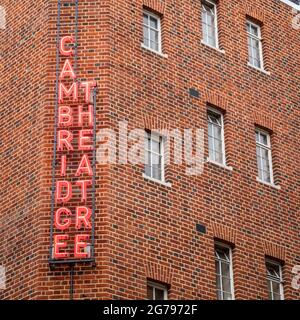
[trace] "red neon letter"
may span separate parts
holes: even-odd
[[[93,107],[94,106],[90,105],[88,106],[89,110],[88,112],[83,112],[83,106],[79,106],[79,111],[78,118],[79,126],[83,126],[83,117],[88,117],[88,122],[90,127],[93,127],[93,122],[94,118],[93,113]]]
[[[68,151],[73,151],[73,147],[71,143],[73,139],[73,134],[69,131],[65,130],[62,130],[58,131],[58,151],[63,151],[64,147],[65,146]]]
[[[76,229],[78,229],[78,230],[82,228],[82,224],[85,229],[91,229],[92,227],[90,220],[92,215],[92,210],[86,207],[77,207],[76,210]]]
[[[72,186],[70,182],[66,181],[57,181],[56,184],[56,202],[61,202],[65,203],[69,201],[72,197]],[[65,188],[66,188],[66,194],[64,197],[62,194],[62,189]]]
[[[69,59],[66,59],[65,63],[64,64],[63,68],[61,72],[60,77],[61,80],[65,78],[65,76],[69,76],[73,79],[76,79],[76,75],[74,71],[71,63]]]
[[[56,228],[59,230],[65,230],[69,228],[71,224],[71,219],[67,218],[63,218],[65,219],[61,220],[61,215],[66,214],[64,215],[70,216],[72,215],[70,210],[66,208],[61,208],[57,210],[55,214],[55,219],[54,223]]]
[[[73,123],[72,110],[70,107],[66,106],[60,106],[58,110],[58,122],[59,126],[71,126]]]
[[[64,56],[70,56],[74,54],[74,50],[70,48],[71,49],[66,49],[66,45],[67,43],[72,44],[74,44],[75,41],[73,37],[71,36],[65,36],[61,38],[60,43],[60,54]]]
[[[93,173],[89,159],[88,155],[84,154],[81,161],[76,173],[76,176],[80,176],[82,173],[86,173],[87,175],[92,176],[93,174]]]
[[[89,238],[89,235],[87,234],[83,234],[81,235],[76,235],[75,237],[75,241],[74,254],[75,258],[80,258],[78,259],[84,258],[88,258],[88,252],[83,251],[81,250],[85,250],[87,247],[87,242]]]
[[[80,130],[79,133],[79,150],[91,150],[93,149],[93,145],[86,145],[86,143],[92,143],[92,139],[91,135],[93,135],[93,130],[89,129],[84,129],[86,130]]]
[[[66,176],[67,162],[66,155],[63,155],[61,158],[61,173],[60,171],[61,176]]]
[[[86,103],[92,102],[91,101],[91,90],[97,86],[97,85],[95,81],[86,81],[81,83],[81,87],[83,87],[85,92],[85,99]]]
[[[87,187],[90,185],[92,185],[92,180],[79,180],[81,181],[77,181],[76,184],[77,185],[81,188],[81,192],[82,196],[81,198],[81,202],[85,202],[87,199]]]
[[[68,90],[63,83],[60,83],[59,86],[59,101],[60,103],[64,101],[64,95],[67,97],[71,97],[69,96],[73,95],[73,101],[78,101],[78,83],[74,82],[70,88]]]
[[[68,247],[67,246],[67,242],[66,242],[69,238],[69,236],[67,235],[54,235],[54,258],[57,259],[61,259],[68,258],[68,253],[66,252],[60,252],[60,249]]]

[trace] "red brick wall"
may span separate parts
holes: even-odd
[[[97,79],[99,86],[97,118],[97,129],[104,127],[117,128],[119,121],[127,120],[130,129],[137,128],[207,128],[206,117],[207,104],[212,104],[225,112],[225,132],[227,163],[234,168],[232,172],[206,162],[203,175],[193,177],[185,175],[185,167],[171,164],[167,167],[167,176],[172,188],[144,180],[142,166],[124,165],[97,166],[96,267],[75,267],[75,299],[144,299],[146,295],[146,279],[150,278],[170,285],[170,299],[215,299],[214,238],[233,244],[235,299],[267,299],[264,259],[267,255],[284,261],[285,299],[299,299],[299,292],[291,288],[292,266],[300,264],[299,249],[299,146],[299,94],[298,73],[299,31],[292,29],[293,9],[275,0],[240,1],[220,0],[218,5],[220,34],[220,44],[225,54],[201,44],[200,6],[197,0],[186,1],[105,0],[99,1],[80,1],[79,14],[79,79]],[[0,298],[47,299],[69,299],[69,276],[68,267],[50,270],[47,262],[49,239],[55,74],[56,1],[25,1],[13,5],[6,1],[9,30],[0,32],[4,39],[1,45],[1,110],[1,165],[3,178],[1,182],[1,242],[0,246],[1,264],[7,265],[8,289],[0,294]],[[276,183],[281,186],[281,190],[260,184],[257,179],[254,125],[265,127],[272,131],[273,157]],[[169,57],[161,57],[142,48],[142,11],[143,5],[161,14],[163,21],[163,52]],[[247,66],[247,45],[245,22],[247,15],[262,23],[265,66],[270,75],[259,72]],[[207,226],[206,235],[196,232],[196,222]],[[189,97],[189,87],[200,91],[200,99]],[[13,94],[6,89],[14,88]]]

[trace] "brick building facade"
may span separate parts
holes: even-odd
[[[186,175],[186,165],[167,164],[164,169],[165,181],[148,180],[143,165],[123,164],[96,165],[95,264],[77,264],[74,268],[74,299],[147,299],[147,284],[155,283],[166,288],[168,299],[217,299],[216,268],[216,243],[230,249],[232,299],[269,299],[266,258],[280,265],[284,299],[300,299],[299,290],[292,287],[293,267],[300,264],[299,191],[300,134],[299,129],[299,106],[300,76],[298,62],[300,47],[295,1],[267,0],[220,0],[205,8],[214,8],[217,42],[208,36],[205,44],[203,18],[206,10],[200,0],[81,0],[78,7],[78,65],[77,76],[80,81],[94,80],[98,83],[96,131],[106,128],[118,130],[120,121],[127,121],[129,130],[139,128],[147,131],[169,129],[202,128],[205,133],[205,159],[209,157],[208,130],[208,107],[222,115],[224,136],[224,161],[205,161],[203,173],[198,175]],[[6,26],[0,30],[0,155],[1,163],[0,264],[6,269],[6,290],[0,290],[0,299],[70,299],[70,267],[66,265],[49,266],[50,225],[56,66],[57,0],[20,1],[2,0],[0,4],[6,11]],[[258,178],[256,130],[263,130],[270,139],[272,169],[270,181]],[[62,0],[61,35],[74,34],[74,1]],[[161,35],[157,40],[160,47],[147,48],[147,25],[143,25],[143,11],[160,21],[159,27],[149,18]],[[252,32],[248,22],[259,28],[258,40],[261,45],[261,57],[249,54],[247,42]]]

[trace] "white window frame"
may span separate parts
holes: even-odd
[[[247,19],[246,23],[247,39],[248,59],[248,63],[251,67],[264,71],[264,65],[263,52],[262,37],[261,26],[255,23],[248,19]],[[260,67],[255,66],[252,62],[251,64],[250,58],[248,44],[248,39],[249,37],[259,41],[259,51]],[[253,33],[248,32],[247,25],[250,24],[250,30],[252,26],[258,29],[258,36],[251,34]]]
[[[300,11],[300,5],[298,5],[289,0],[279,0],[282,2],[290,6],[299,11]]]
[[[148,15],[148,23],[151,17],[157,20],[158,28],[158,29],[154,31],[158,31],[158,50],[152,49],[150,45],[151,38],[150,35],[150,31],[151,29],[155,30],[154,29],[150,27],[150,23],[147,27],[144,23],[144,19],[143,21],[143,30],[145,26],[146,27],[148,28],[149,44],[147,45],[144,44],[144,30],[143,33],[143,39],[142,46],[146,49],[147,49],[156,53],[162,54],[162,37],[161,22],[161,18],[160,16],[149,11],[145,9],[143,11],[143,18],[144,18],[144,14]]]
[[[201,0],[201,18],[202,20],[202,10],[203,10],[202,6],[205,2],[213,6],[214,10],[215,19],[214,19],[215,37],[215,46],[212,45],[207,42],[208,41],[204,39],[203,25],[203,23],[201,20],[202,35],[202,43],[216,49],[220,49],[219,46],[218,26],[218,18],[217,14],[218,14],[216,2],[211,0]]]
[[[164,293],[164,300],[168,300],[168,289],[166,285],[164,285],[157,283],[153,281],[147,281],[147,287],[148,289],[148,286],[152,287],[154,299],[153,301],[157,300],[155,298],[155,289],[158,289],[163,291]]]
[[[229,251],[230,265],[229,263],[230,275],[230,280],[231,290],[232,300],[235,300],[234,283],[233,263],[233,257],[232,250],[233,250],[231,246],[218,241],[216,241],[214,245],[214,261],[218,261],[220,264],[221,260],[216,259],[215,254],[216,248],[218,247],[222,249],[228,249]],[[222,297],[223,295],[223,289],[222,291]],[[218,291],[217,287],[216,290],[217,291]],[[216,269],[215,272],[216,274]],[[227,261],[226,262],[227,264]],[[220,269],[221,271],[221,268]],[[217,274],[216,275],[217,277]]]
[[[207,109],[207,115],[208,117],[208,113],[215,113],[215,114],[220,116],[221,122],[221,132],[222,146],[222,150],[223,156],[222,163],[218,162],[213,159],[210,158],[210,153],[208,156],[208,160],[212,162],[226,166],[227,161],[226,160],[226,154],[225,139],[224,120],[224,114],[220,111],[214,108],[209,106]],[[207,124],[209,127],[209,121],[207,118]],[[208,135],[208,139],[209,141],[209,137]]]
[[[259,174],[259,169],[258,164],[257,162],[258,178],[257,176],[258,181],[269,184],[274,184],[273,164],[272,153],[271,134],[267,131],[256,127],[255,130],[256,151],[256,163],[257,161],[257,147],[263,148],[267,150],[268,150],[268,157],[270,172],[270,182],[263,179],[260,179]],[[267,136],[267,145],[261,144],[260,142],[256,141],[256,133],[258,133],[263,134]]]
[[[165,183],[165,145],[164,147],[165,141],[165,137],[160,134],[154,131],[145,131],[145,140],[149,138],[149,135],[151,140],[150,146],[150,150],[147,150],[149,149],[145,147],[145,154],[150,151],[152,153],[150,154],[154,153],[157,155],[161,156],[161,179],[156,179],[158,178],[153,177],[152,170],[152,165],[151,168],[151,174],[149,177],[144,169],[144,177],[148,178],[155,181]],[[154,139],[161,144],[161,155],[156,153],[152,151],[152,140],[154,140]],[[151,160],[151,165],[152,163],[152,158]],[[146,168],[146,164],[145,162],[145,166]]]
[[[268,258],[265,259],[265,265],[269,264],[280,267],[279,268],[279,277],[280,275],[279,281],[276,277],[276,279],[273,277],[269,275],[268,276],[267,265],[266,267],[267,275],[266,280],[267,278],[267,281],[275,282],[279,283],[280,293],[281,300],[284,300],[284,285],[282,269],[283,267],[281,263]],[[271,291],[272,293],[272,300],[274,300],[273,293],[273,291]],[[269,294],[269,291],[268,292]]]

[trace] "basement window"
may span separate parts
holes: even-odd
[[[168,290],[167,286],[161,284],[156,282],[148,281],[147,284],[147,300],[168,300]]]

